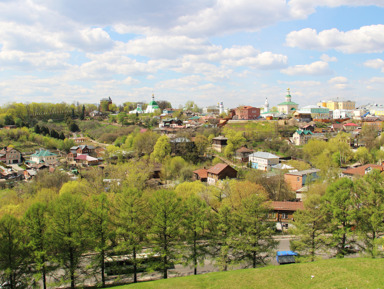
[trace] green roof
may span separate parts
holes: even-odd
[[[297,103],[291,102],[285,102],[278,104],[279,105],[299,105]]]
[[[41,150],[32,155],[30,156],[37,157],[53,156],[57,156],[58,155],[47,150]]]
[[[152,100],[149,104],[150,105],[154,108],[159,108],[159,107],[156,101]]]
[[[309,134],[313,135],[313,133],[311,131],[307,130],[300,130],[300,129],[296,131],[299,135],[304,134],[305,135],[309,135]]]

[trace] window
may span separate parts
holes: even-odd
[[[282,219],[288,219],[288,214],[286,213],[282,213]]]

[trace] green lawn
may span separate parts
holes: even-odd
[[[246,288],[309,288],[349,288],[384,288],[384,259],[347,258],[345,259],[339,259],[323,260],[312,263],[306,263],[277,266],[272,266],[256,269],[249,269],[211,273],[202,275],[173,278],[166,280],[161,280],[115,287],[113,288],[120,289],[149,288]]]

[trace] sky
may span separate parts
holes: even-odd
[[[289,88],[294,102],[298,103],[301,107],[321,101],[335,99],[356,101],[357,105],[384,103],[384,0],[198,0],[0,0],[0,106],[11,102],[98,103],[100,99],[110,96],[115,104],[127,102],[150,102],[152,94],[159,100],[167,100],[176,108],[191,100],[201,107],[210,106],[222,101],[227,109],[241,105],[262,106],[267,98],[271,107],[283,102]]]

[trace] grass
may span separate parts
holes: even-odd
[[[279,266],[271,266],[255,269],[247,269],[224,272],[218,272],[194,276],[180,277],[168,279],[114,287],[118,289],[153,288],[188,288],[218,288],[282,288],[293,288],[297,289],[304,288],[367,288],[384,288],[384,259],[352,258],[338,259],[323,260],[312,263],[304,263]]]

